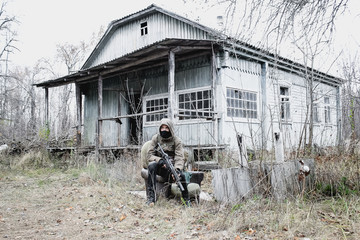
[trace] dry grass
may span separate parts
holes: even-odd
[[[15,239],[175,239],[298,239],[306,238],[313,239],[360,239],[360,200],[356,191],[344,195],[326,196],[319,191],[313,191],[301,199],[295,197],[289,201],[278,202],[258,196],[239,204],[225,205],[215,202],[203,202],[199,205],[193,204],[192,208],[184,208],[177,199],[168,200],[161,198],[153,208],[144,205],[145,199],[129,193],[128,190],[144,190],[144,183],[140,176],[140,168],[136,161],[127,161],[121,159],[113,164],[97,164],[87,158],[83,166],[63,168],[45,167],[31,167],[35,161],[25,167],[13,164],[13,168],[3,167],[0,173],[0,238]],[[207,173],[204,181],[203,190],[211,193],[211,173]],[[326,164],[323,169],[319,160],[318,173],[321,180]],[[344,177],[345,172],[340,172],[339,178]],[[331,171],[339,170],[334,167]],[[51,159],[47,162],[52,163]]]

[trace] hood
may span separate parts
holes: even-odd
[[[160,132],[160,127],[163,125],[165,125],[169,127],[172,137],[176,136],[175,135],[174,132],[175,134],[173,122],[168,118],[163,118],[160,123],[159,128],[159,134]]]

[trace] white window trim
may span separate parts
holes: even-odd
[[[326,95],[324,97],[324,122],[326,126],[328,126],[332,125],[331,109],[331,97]],[[326,110],[328,107],[328,113],[329,121],[326,121],[327,117],[326,114]],[[325,103],[325,99],[327,98],[329,99],[329,103]]]
[[[319,95],[321,94],[317,93],[313,93],[313,98],[314,96],[313,103],[313,112],[314,110],[313,114],[314,124],[317,125],[321,124],[321,107]],[[315,113],[314,109],[315,103],[317,108],[316,108],[317,121],[314,120],[316,120],[315,117]]]
[[[291,112],[292,106],[292,91],[291,86],[292,85],[284,83],[286,84],[279,84],[278,90],[279,96],[278,94],[279,100],[279,118],[281,122],[286,123],[291,123],[292,121],[292,116]],[[281,102],[282,104],[281,96],[287,96],[289,100],[289,115],[290,115],[288,119],[282,119],[281,116]],[[289,92],[289,95],[281,95],[280,92],[280,88],[287,88]]]
[[[140,34],[141,37],[145,37],[149,35],[149,21],[147,19],[143,19],[145,20],[140,21]],[[146,27],[142,28],[144,27],[141,27],[142,24],[146,23]],[[142,34],[143,29],[144,30],[146,29],[146,33]]]
[[[179,111],[179,96],[180,94],[196,92],[210,90],[208,91],[213,91],[213,89],[212,88],[207,86],[208,87],[203,87],[187,89],[175,91],[176,97],[176,115],[177,123],[179,124],[184,123],[188,124],[189,123],[196,123],[200,121],[205,122],[210,122],[213,120],[202,118],[186,119],[180,120],[178,115]],[[210,97],[210,103],[212,106],[212,111],[214,111],[214,107],[213,104],[214,102],[211,95]]]
[[[224,111],[225,121],[231,121],[238,122],[247,123],[251,122],[256,123],[260,122],[261,107],[260,104],[260,93],[257,91],[251,90],[230,86],[226,86],[225,89],[225,109]],[[256,118],[240,117],[232,117],[227,115],[228,106],[227,105],[227,89],[232,89],[256,94],[257,113],[257,117]]]
[[[168,94],[166,92],[165,94],[161,94],[151,95],[143,97],[143,104],[142,109],[143,113],[145,113],[146,113],[146,102],[150,100],[153,100],[161,98],[168,98]],[[147,122],[146,119],[146,115],[144,114],[143,116],[143,124],[147,126],[157,125],[161,122],[159,121]]]

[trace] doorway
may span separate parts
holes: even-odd
[[[129,118],[130,128],[130,144],[133,145],[141,145],[142,141],[142,126],[143,128],[142,116],[137,115]],[[142,95],[133,93],[132,95],[127,98],[132,100],[129,101],[129,115],[141,114],[142,110],[142,101],[141,96]]]

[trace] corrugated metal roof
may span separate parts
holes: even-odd
[[[166,45],[167,48],[179,46],[186,46],[186,44],[200,45],[205,43],[209,45],[213,44],[214,45],[220,46],[229,51],[243,56],[243,57],[258,61],[267,61],[274,66],[289,71],[293,71],[298,73],[304,72],[306,68],[304,65],[274,54],[266,50],[254,46],[248,43],[240,41],[240,40],[228,37],[216,30],[202,25],[176,14],[163,9],[153,4],[146,8],[137,12],[111,22],[107,30],[85,63],[83,67],[86,66],[87,62],[101,49],[101,44],[105,43],[107,38],[111,36],[111,34],[118,27],[136,19],[144,17],[156,11],[170,16],[209,33],[213,35],[215,40],[198,40],[176,39],[165,39],[143,47],[120,57],[90,68],[84,68],[77,72],[60,78],[36,84],[39,87],[50,87],[57,86],[74,82],[78,78],[94,76],[100,72],[108,72],[107,69],[112,68],[116,65],[123,64],[129,64],[131,61],[131,57],[138,56],[146,57],[146,51],[153,51],[157,46]],[[324,79],[325,82],[335,85],[339,84],[343,81],[338,78],[314,69],[313,71],[318,79]],[[171,41],[175,45],[171,46]]]
[[[148,7],[135,13],[126,16],[117,20],[113,20],[109,25],[108,28],[88,58],[83,65],[82,69],[86,68],[86,67],[91,60],[98,52],[111,36],[114,31],[121,26],[126,24],[131,21],[141,18],[143,18],[155,12],[159,12],[179,20],[180,21],[185,22],[190,25],[194,27],[198,28],[214,36],[215,39],[226,39],[227,36],[216,30],[205,26],[174,13],[166,10],[154,4],[153,4]]]
[[[96,80],[100,72],[104,76],[117,72],[124,72],[135,71],[135,70],[145,66],[150,66],[154,64],[165,64],[168,60],[168,51],[174,48],[177,52],[178,58],[187,55],[208,49],[209,54],[214,42],[210,40],[198,40],[176,39],[166,39],[157,42],[107,62],[87,69],[83,69],[76,72],[56,79],[43,82],[34,85],[38,87],[54,87],[76,82],[82,82],[92,78]]]

